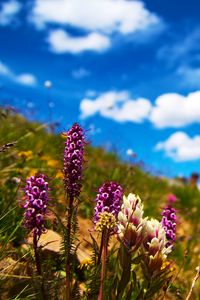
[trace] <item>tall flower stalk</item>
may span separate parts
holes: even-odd
[[[82,183],[83,160],[84,156],[85,138],[83,130],[76,122],[66,134],[67,139],[65,143],[64,154],[64,168],[63,166],[64,182],[65,192],[67,196],[67,206],[68,204],[67,213],[67,222],[66,245],[65,244],[66,250],[66,299],[70,300],[72,296],[72,289],[71,285],[72,277],[71,259],[70,254],[72,243],[71,235],[72,227],[72,220],[75,206],[74,201],[80,194]]]
[[[104,296],[104,287],[106,272],[106,267],[108,248],[109,237],[113,234],[117,232],[117,217],[120,210],[122,200],[123,192],[122,187],[118,183],[110,181],[112,182],[107,182],[102,185],[99,189],[95,201],[96,203],[94,215],[94,219],[93,220],[95,225],[95,229],[101,233],[101,243],[99,257],[98,262],[99,264],[102,256],[102,260],[101,277],[100,287],[98,296],[98,300],[102,300]]]
[[[24,216],[24,226],[29,230],[27,231],[32,232],[33,236],[33,243],[35,259],[36,267],[38,275],[41,276],[42,272],[39,253],[38,248],[38,242],[41,235],[43,233],[46,231],[45,224],[45,216],[47,212],[47,206],[49,199],[48,194],[49,190],[48,183],[45,175],[42,174],[40,175],[31,176],[31,177],[27,179],[25,189],[26,201],[23,207],[25,209]],[[42,292],[44,297],[43,281],[42,283]]]
[[[122,243],[118,253],[118,258],[120,274],[120,280],[118,281],[117,288],[116,300],[122,299],[125,290],[128,283],[131,279],[131,266],[133,255],[141,245],[143,236],[143,226],[144,222],[143,215],[143,206],[140,199],[137,195],[130,193],[127,197],[123,195],[123,202],[120,211],[118,215],[118,230],[117,234],[118,236],[118,240]]]
[[[142,248],[143,258],[142,264],[141,264],[145,280],[144,280],[140,296],[143,299],[151,299],[154,294],[159,291],[159,290],[165,283],[170,281],[172,276],[170,269],[171,263],[167,259],[168,254],[172,251],[172,247],[167,245],[167,241],[165,231],[161,223],[155,219],[145,220],[144,229],[144,235],[142,243]]]

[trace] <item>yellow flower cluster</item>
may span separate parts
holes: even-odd
[[[31,150],[27,150],[29,151],[22,151],[18,153],[18,157],[22,158],[26,161],[28,161],[32,159],[33,158],[33,154]]]
[[[111,213],[104,211],[106,212],[101,213],[99,219],[99,220],[96,225],[96,230],[100,232],[102,232],[102,230],[106,228],[109,229],[114,229],[117,225],[116,219],[114,215]]]
[[[93,262],[89,259],[85,259],[81,261],[78,267],[79,269],[83,269],[83,268],[88,270],[90,267],[92,263]]]

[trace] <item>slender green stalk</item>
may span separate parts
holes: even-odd
[[[99,252],[97,264],[98,266],[100,264],[101,260],[102,253],[104,240],[103,234],[102,233],[100,247]]]
[[[72,222],[73,206],[73,202],[74,200],[72,196],[70,194],[69,199],[69,205],[67,219],[67,234],[66,241],[67,245],[66,252],[66,300],[71,300],[71,281],[72,277],[71,270],[70,250],[71,250],[71,226]]]
[[[44,279],[42,275],[42,270],[41,265],[40,258],[38,250],[38,242],[37,235],[34,234],[33,239],[34,254],[35,258],[36,267],[38,275],[42,277],[41,287],[41,291],[42,299],[45,300],[46,298],[44,287]]]
[[[131,254],[122,244],[122,246],[119,251],[119,255],[122,256],[117,258],[121,261],[121,267],[122,271],[121,274],[121,278],[118,284],[116,300],[121,300],[124,293],[124,291],[130,279],[131,273]]]
[[[99,291],[98,300],[103,300],[104,298],[104,287],[106,272],[106,266],[108,250],[108,240],[109,234],[108,236],[108,231],[106,228],[104,231],[103,229],[102,236],[103,243],[102,248],[102,261],[101,278],[100,288]]]

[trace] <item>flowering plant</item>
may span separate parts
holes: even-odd
[[[77,274],[77,253],[79,245],[77,235],[78,212],[79,198],[83,182],[83,169],[85,145],[85,135],[82,127],[75,123],[65,134],[66,138],[63,159],[63,177],[66,202],[65,221],[57,216],[62,228],[63,250],[63,260],[65,264],[65,296],[67,300],[73,299],[96,299],[100,300],[109,299],[114,300],[127,299],[152,299],[164,286],[168,285],[172,277],[171,264],[168,258],[176,239],[176,210],[172,207],[175,197],[170,196],[169,204],[163,209],[161,221],[144,216],[144,209],[142,201],[139,196],[131,193],[126,196],[120,184],[114,181],[107,181],[100,186],[94,201],[93,228],[90,234],[93,253],[90,258],[78,268],[79,272],[85,272],[85,292],[81,295],[78,289],[79,281]],[[26,202],[24,206],[24,226],[33,233],[33,242],[36,266],[39,275],[42,276],[42,271],[38,246],[38,242],[42,234],[46,232],[45,219],[47,215],[47,207],[49,200],[49,188],[46,176],[42,174],[32,176],[27,179],[25,188]],[[41,285],[43,297],[46,297],[43,282],[44,276]]]

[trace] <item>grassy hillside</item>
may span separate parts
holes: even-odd
[[[166,178],[159,178],[145,172],[140,165],[121,162],[115,153],[108,153],[100,148],[95,148],[88,144],[86,151],[83,187],[80,202],[80,215],[84,218],[92,218],[95,197],[97,189],[104,181],[111,180],[119,182],[124,189],[125,194],[131,192],[139,194],[144,203],[145,211],[147,215],[161,219],[161,212],[169,193],[173,193],[177,196],[178,200],[175,205],[178,210],[179,221],[176,246],[171,257],[176,260],[177,276],[175,281],[171,286],[171,297],[176,297],[172,299],[183,299],[188,292],[195,274],[195,268],[198,266],[200,257],[200,193],[197,188],[187,185],[170,183]],[[0,232],[0,243],[1,247],[0,254],[0,259],[2,263],[8,257],[16,260],[20,258],[23,254],[20,249],[21,242],[25,239],[26,235],[25,230],[21,227],[22,211],[20,207],[20,202],[23,194],[21,190],[27,177],[38,172],[45,173],[51,180],[51,190],[52,206],[62,217],[65,205],[62,178],[62,164],[63,148],[65,137],[60,134],[56,135],[49,132],[47,126],[44,124],[30,122],[21,116],[3,108],[0,111]],[[197,299],[200,292],[200,286],[198,283],[195,288],[193,299]],[[0,290],[5,281],[4,277],[0,278]],[[4,269],[0,264],[0,273]],[[53,225],[49,223],[51,229]]]

